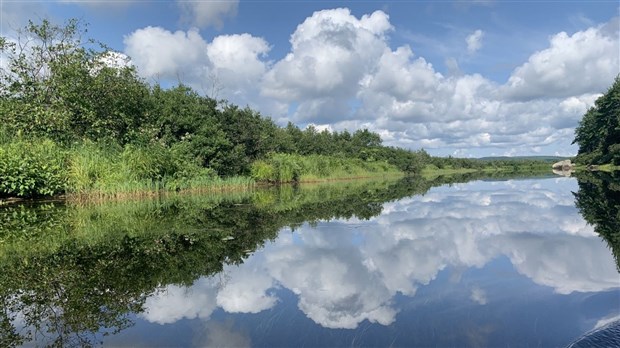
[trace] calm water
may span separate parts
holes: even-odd
[[[4,209],[5,224],[32,236],[26,244],[5,230],[2,299],[5,306],[4,342],[44,345],[56,342],[63,345],[146,346],[234,346],[451,346],[466,347],[511,346],[566,347],[586,332],[620,321],[620,277],[609,240],[618,240],[618,190],[607,182],[569,178],[465,182],[443,186],[408,182],[335,185],[329,187],[285,188],[228,198],[194,197],[85,207],[60,204]],[[616,334],[607,339],[607,343],[620,341]]]

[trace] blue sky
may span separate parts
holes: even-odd
[[[291,121],[303,128],[309,124],[334,130],[368,128],[381,134],[386,144],[416,149],[423,148],[435,155],[472,156],[500,155],[575,154],[577,149],[572,143],[574,129],[585,111],[609,87],[620,70],[619,27],[619,3],[615,1],[220,1],[4,1],[1,5],[2,35],[9,36],[29,19],[48,18],[59,23],[68,18],[79,18],[89,24],[89,36],[128,56],[145,80],[168,85],[180,80],[202,93],[252,107],[281,124]]]

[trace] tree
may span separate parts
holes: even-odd
[[[575,131],[575,138],[573,142],[579,145],[577,160],[587,164],[600,164],[613,162],[615,164],[620,164],[620,74],[606,93],[595,101],[595,105],[586,112]]]
[[[97,45],[92,41],[85,41],[81,38],[86,32],[85,26],[74,18],[62,26],[51,24],[47,19],[38,24],[31,21],[20,33],[17,42],[10,42],[4,38],[0,41],[0,47],[7,58],[7,66],[0,71],[0,81],[2,121],[15,133],[50,138],[63,142],[82,139],[98,140],[106,138],[122,143],[127,143],[137,136],[148,108],[146,104],[149,88],[137,75],[135,68],[127,63],[119,64],[118,59],[120,54],[112,52],[103,45]]]

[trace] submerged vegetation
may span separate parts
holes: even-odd
[[[61,27],[44,20],[39,24],[31,22],[21,33],[22,39],[16,42],[0,37],[0,49],[7,61],[0,69],[0,197],[30,197],[69,194],[115,197],[126,195],[142,195],[160,191],[245,189],[256,182],[295,182],[420,173],[424,170],[464,171],[515,168],[517,163],[492,162],[469,159],[432,157],[422,149],[416,151],[384,146],[379,135],[366,129],[353,131],[320,131],[311,125],[302,130],[291,123],[283,127],[249,107],[243,108],[199,94],[183,84],[167,89],[146,83],[124,56],[109,50],[105,45],[81,40],[85,30],[80,21],[72,20]]]

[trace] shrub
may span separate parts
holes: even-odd
[[[253,163],[251,167],[251,176],[254,180],[261,181],[275,181],[276,176],[275,175],[275,171],[273,166],[265,161],[259,160]]]
[[[29,197],[47,195],[52,195],[64,192],[67,183],[66,162],[66,152],[50,140],[18,140],[0,146],[0,196],[8,196]]]

